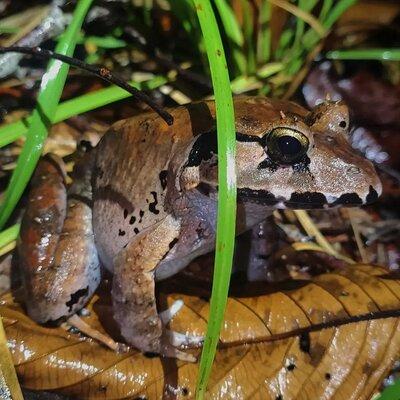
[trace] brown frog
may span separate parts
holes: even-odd
[[[142,351],[182,358],[186,355],[175,347],[185,341],[180,334],[166,331],[164,324],[168,317],[158,314],[155,298],[155,282],[177,273],[196,257],[214,248],[218,190],[217,175],[217,149],[214,101],[195,103],[169,110],[174,118],[174,125],[168,126],[155,112],[116,122],[93,150],[89,151],[75,167],[73,184],[67,190],[60,164],[54,157],[45,157],[37,168],[27,210],[22,222],[19,244],[19,252],[26,290],[26,304],[29,315],[40,323],[65,319],[84,307],[100,282],[102,265],[114,274],[112,293],[114,316],[126,341]],[[349,120],[347,107],[343,103],[326,101],[310,112],[292,102],[270,100],[263,97],[237,97],[235,101],[237,152],[236,162],[238,193],[237,234],[244,232],[264,220],[275,209],[303,209],[357,206],[375,201],[381,192],[381,183],[371,163],[355,153],[348,143]]]

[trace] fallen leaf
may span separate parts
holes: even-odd
[[[400,278],[391,276],[384,267],[360,265],[353,265],[313,277],[311,281],[293,281],[276,284],[246,284],[233,282],[220,342],[209,385],[207,399],[229,398],[234,399],[369,399],[378,388],[400,353]],[[9,344],[21,385],[27,389],[52,391],[79,399],[188,399],[194,397],[198,365],[174,360],[146,356],[136,351],[118,354],[89,339],[62,329],[39,326],[27,317],[19,304],[6,295],[0,307]],[[170,328],[179,332],[201,335],[205,333],[209,313],[208,288],[204,288],[204,281],[175,280],[161,286],[160,303],[163,310],[178,299],[184,299],[185,306],[171,322]],[[110,299],[107,293],[100,291],[89,304],[90,316],[83,318],[92,326],[121,340],[111,316]],[[191,349],[196,355],[200,350]]]

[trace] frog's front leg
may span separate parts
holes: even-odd
[[[158,353],[168,357],[172,357],[192,361],[196,360],[189,354],[184,353],[173,347],[176,337],[182,336],[173,332],[166,332],[163,328],[162,318],[158,315],[155,294],[155,270],[159,263],[169,251],[173,242],[178,238],[181,226],[179,221],[168,214],[164,219],[152,227],[148,228],[135,237],[133,241],[117,255],[114,261],[114,272],[112,296],[113,297],[114,317],[120,327],[122,335],[128,343],[144,352]]]
[[[88,156],[74,171],[77,177],[69,192],[72,196],[67,200],[62,160],[49,156],[40,161],[32,181],[32,189],[29,196],[27,209],[22,221],[19,242],[19,260],[25,288],[28,314],[38,322],[43,323],[67,318],[84,306],[100,282],[100,267],[92,230],[92,211],[87,203],[91,201],[90,178],[92,163]]]

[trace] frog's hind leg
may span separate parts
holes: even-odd
[[[114,261],[113,299],[114,317],[119,325],[122,334],[128,343],[145,352],[158,353],[168,357],[178,358],[188,361],[195,361],[194,357],[175,348],[188,342],[182,339],[183,335],[163,329],[163,323],[167,323],[179,309],[181,305],[179,302],[166,312],[158,314],[156,305],[155,292],[155,281],[154,272],[157,266],[170,249],[170,244],[179,236],[180,223],[169,215],[154,226],[143,231],[124,249],[117,255]]]
[[[91,193],[90,178],[94,156],[88,153],[74,171],[76,178],[67,195],[64,179],[65,175],[62,160],[54,156],[47,156],[40,161],[32,180],[32,188],[29,196],[27,209],[22,221],[19,242],[19,260],[25,288],[27,312],[37,322],[44,323],[67,318],[75,313],[85,305],[100,282],[100,268],[92,228]]]

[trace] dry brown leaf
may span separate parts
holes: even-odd
[[[211,377],[207,399],[327,399],[366,399],[371,397],[400,353],[400,279],[390,276],[383,267],[353,264],[347,268],[314,277],[312,281],[291,281],[291,288],[284,284],[275,285],[259,284],[256,292],[252,286],[234,285],[229,299],[219,348]],[[17,372],[24,387],[36,390],[47,390],[81,399],[186,399],[194,397],[198,365],[169,359],[151,358],[134,351],[119,355],[95,342],[58,328],[46,328],[37,325],[26,316],[19,305],[12,302],[8,295],[0,308]],[[175,281],[173,294],[160,293],[160,301],[164,309],[179,297],[184,300],[185,306],[171,323],[171,328],[177,331],[204,335],[210,305],[204,298],[204,288],[191,283]],[[91,315],[84,319],[93,326],[118,338],[110,313],[109,296],[100,294],[90,304]]]

